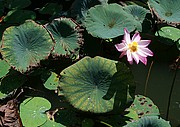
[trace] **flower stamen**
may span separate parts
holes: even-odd
[[[133,42],[129,44],[128,45],[128,46],[131,52],[136,52],[137,51],[138,43],[137,42]]]

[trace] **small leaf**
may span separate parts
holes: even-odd
[[[39,97],[35,97],[31,98],[28,98],[21,103],[20,106],[20,115],[22,122],[25,127],[36,127],[41,125],[45,123],[47,119],[47,116],[45,112],[51,108],[51,103],[47,100],[45,98]]]
[[[77,24],[70,19],[68,18],[59,18],[54,20],[45,27],[50,31],[50,32],[53,37],[53,38],[56,43],[53,51],[53,55],[57,56],[64,55],[68,55],[75,54],[77,57],[76,50],[77,52],[80,48],[80,43],[82,43],[81,34],[79,33],[77,28],[78,28]]]
[[[57,74],[53,72],[51,72],[49,78],[45,81],[44,85],[47,89],[52,90],[56,90],[59,84],[59,78]]]
[[[50,53],[54,45],[50,36],[48,32],[40,25],[34,22],[35,21],[28,20],[23,24],[19,26],[12,26],[6,29],[3,35],[2,44],[2,52],[1,52],[3,57],[11,66],[15,67],[15,69],[21,72],[25,72],[31,68],[29,67],[36,66],[37,66],[40,61],[41,60],[46,59]]]
[[[134,101],[131,105],[129,109],[131,109],[137,112],[137,113],[139,117],[139,118],[145,116],[157,115],[156,116],[160,115],[158,107],[155,105],[154,104],[150,99],[144,96],[140,95],[136,95]]]
[[[162,37],[170,39],[174,41],[178,41],[176,40],[180,39],[180,29],[168,26],[164,26],[166,27],[162,27],[159,31],[157,31],[155,35],[158,36],[158,35]]]
[[[148,2],[150,6],[150,8],[154,11],[156,15],[159,19],[164,20],[170,23],[178,23],[176,24],[180,23],[180,14],[179,16],[180,10],[179,8],[180,2],[179,0],[148,0]]]
[[[10,67],[8,63],[6,61],[2,60],[0,60],[0,78],[1,78],[6,75],[9,71]]]

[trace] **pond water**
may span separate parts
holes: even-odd
[[[149,77],[148,82],[146,81],[149,70],[150,64],[149,62],[148,66],[145,66],[141,64],[132,66],[132,70],[135,78],[135,80],[137,83],[136,94],[140,94],[144,95],[145,85],[146,83],[147,85],[147,87],[146,96],[153,100],[153,102],[157,105],[160,110],[161,118],[162,116],[165,120],[168,116],[168,119],[173,127],[180,127],[180,73],[179,69],[176,73],[176,78],[175,75],[175,70],[174,70],[169,66],[170,64],[166,62],[154,62],[151,69]],[[167,114],[169,98],[171,86],[174,82],[174,86],[171,98],[170,104],[169,115]]]

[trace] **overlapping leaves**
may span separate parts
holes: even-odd
[[[123,7],[117,4],[106,4],[104,5],[97,5],[89,9],[88,13],[85,20],[85,24],[87,31],[91,34],[96,37],[103,38],[103,39],[114,38],[120,35],[123,35],[124,33],[123,29],[126,28],[131,32],[132,31],[136,28],[137,24],[132,15],[123,10]]]
[[[116,61],[111,60],[100,57],[99,58],[98,56],[94,58],[86,57],[69,67],[63,70],[60,74],[61,75],[60,82],[60,86],[63,90],[63,92],[65,96],[70,102],[74,107],[84,111],[88,111],[96,113],[100,113],[107,112],[113,109],[115,105],[114,102],[120,106],[126,105],[127,102],[131,101],[132,98],[131,98],[129,91],[128,85],[132,85],[133,83],[133,77],[130,71],[123,63],[119,63]]]
[[[150,0],[148,1],[150,6],[156,15],[156,16],[162,20],[164,20],[170,23],[180,23],[180,14],[179,16],[180,11],[179,4],[180,6],[180,1],[178,0]]]
[[[50,31],[50,32],[55,42],[56,43],[53,51],[53,55],[57,56],[64,55],[71,55],[73,54],[77,56],[78,55],[78,51],[80,47],[80,43],[82,43],[81,34],[79,33],[77,28],[78,28],[77,24],[70,19],[68,18],[59,18],[54,20],[45,27]]]

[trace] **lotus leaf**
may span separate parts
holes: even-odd
[[[15,67],[15,69],[20,71],[21,72],[25,72],[30,69],[31,66],[37,66],[40,61],[41,60],[46,59],[50,53],[54,45],[50,36],[48,32],[40,25],[34,22],[35,21],[28,20],[23,24],[19,26],[12,26],[6,29],[3,35],[2,44],[2,52],[1,52],[3,57],[11,66]]]
[[[0,78],[1,78],[6,75],[9,71],[10,67],[8,63],[6,61],[2,60],[0,60]]]
[[[180,1],[178,0],[149,0],[148,2],[153,11],[155,12],[156,16],[162,20],[164,20],[171,23],[180,23],[180,7],[179,9]]]
[[[72,105],[76,108],[81,110],[86,111],[97,113],[104,113],[113,110],[113,108],[117,106],[115,105],[121,106],[125,105],[132,99],[129,95],[128,89],[127,86],[132,84],[133,82],[133,77],[130,71],[123,63],[119,63],[116,61],[110,60],[97,56],[93,58],[87,57],[85,57],[76,63],[65,69],[60,73],[61,78],[60,79],[60,86],[62,89],[65,96]]]
[[[54,19],[52,22],[47,25],[46,26],[46,27],[50,32],[53,37],[54,40],[56,44],[55,45],[54,49],[53,54],[57,56],[64,55],[70,55],[74,53],[76,53],[77,50],[79,50],[81,41],[81,35],[78,31],[78,27],[75,22],[68,18],[57,18],[59,19]],[[76,55],[78,55],[77,53]]]
[[[34,11],[24,10],[12,10],[8,12],[8,14],[4,17],[4,21],[7,23],[16,23],[20,24],[25,22],[25,20],[30,19],[34,20],[36,17],[36,13],[32,12]]]
[[[97,5],[93,7],[90,8],[87,15],[85,19],[85,26],[88,32],[93,36],[105,39],[111,38],[115,38],[116,37],[124,34],[124,28],[127,28],[130,32],[134,30],[136,28],[137,24],[137,23],[131,14],[130,14],[123,10],[123,7],[117,4],[106,4],[102,5]]]
[[[25,127],[37,127],[45,123],[47,119],[47,116],[45,112],[51,108],[51,103],[47,100],[45,98],[39,97],[34,97],[32,98],[28,98],[21,103],[20,106],[20,115],[22,122]]]
[[[142,25],[141,25],[143,22],[146,16],[146,15],[149,11],[146,9],[140,6],[136,5],[128,5],[130,6],[126,6],[125,5],[124,10],[132,15],[136,21],[137,30],[142,31]]]
[[[146,117],[142,117],[142,118],[138,120],[127,124],[128,125],[126,125],[122,127],[171,127],[171,126],[168,121],[163,120],[165,119],[159,118],[157,117],[159,116],[144,116]]]
[[[162,37],[170,39],[174,41],[178,41],[176,40],[180,39],[180,29],[168,26],[164,26],[166,27],[162,27],[156,34],[157,37],[158,35]]]
[[[158,107],[155,105],[154,104],[149,98],[141,95],[136,95],[133,103],[131,104],[130,109],[131,109],[137,112],[137,113],[139,117],[139,118],[143,116],[156,115],[156,116],[160,115]]]

